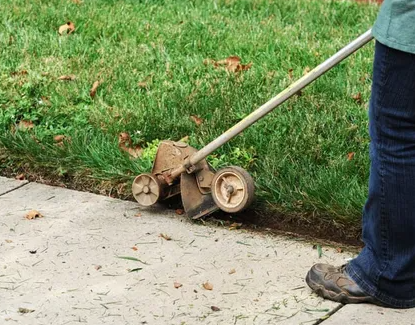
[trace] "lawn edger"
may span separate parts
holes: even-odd
[[[138,203],[142,206],[151,206],[161,201],[180,194],[184,209],[188,216],[196,219],[207,215],[219,209],[229,213],[239,212],[247,208],[252,202],[254,198],[254,181],[247,171],[237,166],[232,166],[215,171],[207,162],[205,158],[226,143],[297,93],[356,51],[372,40],[373,36],[370,29],[328,59],[322,63],[270,100],[200,150],[194,148],[183,142],[163,141],[159,145],[151,173],[144,173],[137,176],[132,185],[132,192]]]

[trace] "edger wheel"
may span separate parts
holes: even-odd
[[[234,213],[239,212],[245,209],[253,202],[254,196],[254,181],[247,171],[242,168],[235,166],[231,166],[217,171],[212,181],[211,189],[213,200],[221,210],[230,213]]]
[[[159,182],[155,176],[148,173],[144,173],[137,176],[134,181],[132,185],[132,192],[134,197],[140,205],[145,206],[150,206],[154,204],[159,200],[161,192],[161,188]]]

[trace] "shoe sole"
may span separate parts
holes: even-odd
[[[337,293],[327,289],[322,285],[315,282],[311,280],[307,272],[306,282],[312,290],[322,297],[330,300],[344,304],[369,303],[382,306],[381,302],[377,302],[374,298],[370,296],[362,297],[352,297],[344,292]]]

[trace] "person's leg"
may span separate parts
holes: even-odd
[[[351,262],[346,271],[363,290],[386,304],[397,307],[415,307],[415,55],[392,49],[377,42],[376,49],[372,93],[369,116],[371,144],[370,146],[371,164],[368,199],[363,212],[363,238],[365,246],[359,256]]]
[[[377,42],[376,47],[373,74],[372,94],[369,111],[369,128],[371,140],[370,148],[371,164],[369,186],[369,195],[363,212],[363,238],[365,246],[361,253],[344,268],[331,269],[326,266],[317,265],[312,268],[307,276],[307,282],[314,290],[327,298],[347,303],[362,302],[382,303],[392,307],[415,307],[415,301],[415,55],[392,49]]]

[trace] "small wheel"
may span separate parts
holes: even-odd
[[[253,202],[254,196],[254,181],[247,171],[242,168],[235,166],[231,166],[217,171],[212,181],[211,189],[213,200],[221,210],[230,213],[234,213],[239,212],[245,209]]]
[[[132,192],[134,197],[140,205],[145,206],[150,206],[156,203],[160,197],[161,192],[161,188],[159,182],[155,176],[148,173],[144,173],[137,176],[134,180],[132,187]]]

